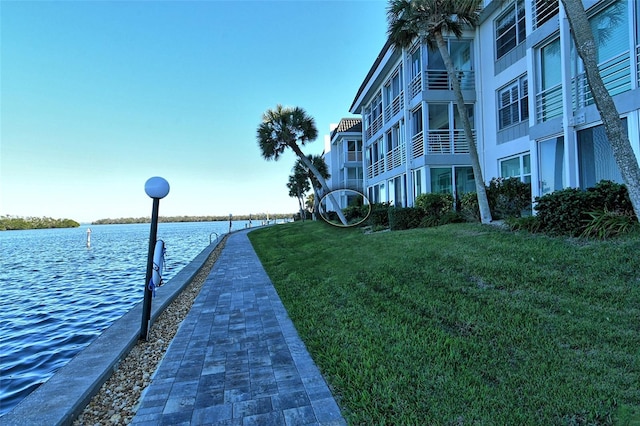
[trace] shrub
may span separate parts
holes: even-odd
[[[389,228],[392,230],[402,230],[416,228],[420,226],[424,213],[421,209],[410,207],[405,208],[391,208],[388,210],[389,222]]]
[[[586,213],[592,218],[588,221],[580,237],[592,237],[600,239],[607,239],[619,235],[628,233],[635,229],[638,229],[638,223],[633,212],[610,211],[604,208],[604,210]]]
[[[349,223],[353,223],[361,221],[365,218],[369,211],[370,206],[366,205],[352,205],[343,209],[343,213],[345,217]]]
[[[561,235],[578,236],[584,233],[587,227],[591,225],[593,229],[586,234],[591,235],[598,235],[602,232],[608,233],[601,228],[614,227],[613,223],[625,219],[621,217],[627,215],[636,220],[625,186],[609,181],[601,181],[592,188],[585,190],[570,188],[559,190],[536,199],[537,203],[535,207],[542,231],[550,234]]]
[[[521,217],[523,211],[528,210],[531,214],[531,184],[522,182],[519,178],[493,178],[490,182],[487,188],[487,195],[493,219],[504,219],[510,217]]]
[[[630,200],[627,189],[625,185],[606,180],[602,180],[593,187],[586,190],[593,196],[593,203],[597,206],[601,206],[602,209],[606,209],[612,212],[633,212],[633,207]]]
[[[463,194],[459,201],[459,210],[461,214],[467,221],[474,222],[479,222],[481,218],[480,219],[479,205],[477,200],[477,196],[476,192],[471,192]]]
[[[519,178],[492,178],[486,189],[488,201],[493,220],[514,217],[521,217],[525,212],[525,216],[531,214],[531,184],[522,182]],[[479,207],[476,192],[463,194],[459,202],[459,209],[464,218],[470,221],[480,221]]]
[[[453,210],[453,198],[451,194],[445,193],[446,194],[438,193],[426,193],[424,194],[420,194],[415,200],[415,207],[423,210],[426,215],[429,215],[439,217],[445,213]]]
[[[389,213],[390,203],[386,202],[387,203],[375,203],[371,205],[371,212],[369,216],[368,224],[373,227],[377,228],[382,227],[389,227]]]
[[[536,199],[537,203],[535,207],[540,224],[540,228],[543,232],[555,235],[565,235],[576,236],[581,233],[584,226],[584,222],[589,218],[586,212],[594,210],[591,200],[586,191],[575,188],[567,188],[552,192]]]

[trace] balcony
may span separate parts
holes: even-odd
[[[412,147],[411,154],[413,159],[418,158],[424,155],[453,154],[467,154],[470,152],[469,145],[464,134],[464,130],[460,129],[454,130],[430,130],[427,135],[426,146],[422,132],[413,136],[412,141]],[[473,136],[476,140],[476,133],[474,130]]]
[[[552,1],[546,0],[535,0],[533,5],[532,16],[532,25],[534,31],[559,13],[559,0]]]
[[[563,108],[562,85],[558,84],[537,94],[536,95],[536,119],[538,123],[540,123],[562,115]]]
[[[452,131],[446,130],[430,130],[428,135],[427,154],[469,154],[469,145],[464,134],[464,130],[457,129]],[[474,130],[473,135],[475,141],[476,134]]]
[[[424,139],[423,132],[419,132],[413,136],[411,140],[412,146],[411,154],[413,159],[418,158],[424,155],[424,142],[423,144]]]
[[[365,132],[366,139],[368,140],[382,128],[383,122],[383,117],[384,116],[380,115],[375,118],[367,128]]]
[[[379,175],[387,171],[389,171],[406,163],[406,145],[400,145],[389,152],[385,154],[385,156],[367,167],[367,178],[369,179]]]
[[[453,90],[453,87],[446,70],[436,70],[430,69],[425,72],[426,76],[427,88],[431,90]],[[475,72],[472,70],[461,71],[457,69],[456,74],[462,90],[475,90]]]
[[[349,189],[359,191],[361,192],[363,188],[363,183],[362,179],[344,179],[346,180],[342,180],[339,184],[339,189]]]
[[[362,151],[348,151],[347,154],[347,161],[352,162],[361,162],[362,160]]]
[[[599,64],[600,75],[606,88],[612,97],[631,89],[631,68],[629,51],[627,51],[609,60]],[[572,105],[574,111],[594,103],[593,97],[584,72],[572,79]]]
[[[398,96],[395,97],[392,102],[388,104],[385,108],[385,112],[384,117],[386,123],[394,116],[399,113],[403,105],[404,93],[401,91]]]
[[[636,65],[637,83],[638,87],[640,87],[640,45],[639,43],[636,47]]]
[[[408,86],[409,98],[411,99],[418,95],[422,90],[422,74],[420,73],[413,77]]]

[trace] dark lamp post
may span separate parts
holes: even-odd
[[[145,182],[145,191],[148,196],[153,199],[153,203],[151,220],[149,244],[146,275],[145,282],[140,339],[144,340],[148,340],[149,325],[151,314],[152,290],[150,287],[153,271],[153,262],[154,252],[157,236],[159,201],[169,193],[169,184],[163,177],[152,177]]]

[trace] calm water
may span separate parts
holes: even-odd
[[[150,224],[132,224],[128,225],[86,225],[72,229],[9,231],[0,232],[0,289],[1,293],[0,326],[0,415],[6,413],[27,395],[50,377],[104,330],[128,311],[143,298]],[[208,245],[212,233],[225,234],[229,229],[229,222],[204,222],[200,223],[159,223],[158,238],[164,240],[166,245],[164,280],[168,281]],[[233,221],[233,230],[245,228],[247,221]],[[87,227],[91,228],[91,246],[86,245]]]

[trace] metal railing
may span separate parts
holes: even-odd
[[[419,94],[422,90],[422,74],[418,73],[411,81],[408,86],[409,98],[412,98]]]
[[[403,96],[404,94],[402,90],[393,100],[392,102],[388,104],[385,108],[385,122],[389,121],[392,117],[399,113],[403,103]]]
[[[424,155],[424,139],[423,132],[420,132],[412,136],[411,143],[411,158],[413,159],[418,158]]]
[[[399,145],[386,154],[385,160],[386,160],[385,166],[385,170],[388,171],[400,166],[406,162],[405,158],[406,154],[406,149],[405,145]]]
[[[640,45],[639,43],[636,47],[636,53],[635,57],[636,63],[637,85],[639,88],[640,86]]]
[[[385,171],[389,171],[406,163],[406,145],[403,144],[396,147],[384,155],[384,157],[378,160],[367,167],[367,178],[372,178],[385,172]]]
[[[382,128],[383,120],[382,114],[381,114],[374,119],[367,128],[365,133],[367,140],[369,139]]]
[[[446,70],[438,70],[430,69],[425,71],[426,76],[427,88],[431,90],[451,90],[453,89],[451,81],[449,78]],[[475,72],[472,70],[461,71],[457,69],[456,74],[462,90],[475,90]]]
[[[358,161],[358,162],[362,161],[362,151],[347,151],[347,161]]]
[[[424,155],[441,154],[466,154],[471,152],[463,129],[456,129],[454,130],[428,130],[426,140],[426,146],[423,132],[418,133],[412,137],[411,154],[411,158],[415,159]],[[474,129],[473,134],[474,141],[476,138],[476,132]]]
[[[348,179],[341,181],[339,184],[339,189],[350,189],[360,191],[362,191],[363,186],[363,182],[362,179]]]
[[[368,178],[372,178],[378,175],[383,173],[385,169],[384,165],[385,161],[384,158],[382,158],[373,163],[367,167],[367,176]]]
[[[535,0],[532,6],[532,27],[534,31],[559,13],[559,0],[552,1],[550,0]]]
[[[537,94],[536,95],[536,119],[538,123],[543,122],[555,117],[562,115],[563,106],[562,89],[562,84],[558,84]]]
[[[463,129],[456,129],[452,131],[448,130],[429,130],[427,140],[427,154],[464,154],[469,153],[469,146]],[[476,133],[474,129],[473,134],[474,141],[476,137]]]
[[[611,96],[631,90],[631,68],[629,50],[600,64],[598,68],[604,84]],[[587,81],[586,74],[582,73],[572,79],[572,105],[574,110],[593,104],[594,102],[592,93]]]

